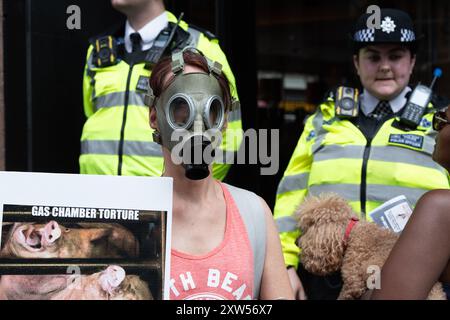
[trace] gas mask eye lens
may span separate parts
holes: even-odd
[[[189,104],[185,98],[181,97],[176,97],[170,104],[169,109],[169,113],[171,121],[174,125],[180,128],[185,128],[188,123],[190,119],[190,113],[191,113]]]
[[[217,97],[213,97],[210,101],[209,106],[206,111],[207,112],[206,117],[208,120],[208,124],[209,128],[212,128],[217,129],[221,127],[223,123],[224,113],[224,109],[222,101]]]

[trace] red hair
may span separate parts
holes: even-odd
[[[171,56],[168,56],[161,59],[154,67],[150,77],[149,84],[153,91],[154,97],[158,98],[162,93],[174,80],[175,76],[172,72],[171,62],[172,62]],[[193,51],[185,50],[183,56],[185,65],[196,67],[206,73],[210,72],[206,58],[201,54]],[[224,73],[223,72],[219,75],[213,74],[218,81],[222,91],[224,105],[227,111],[229,111],[231,107],[231,95],[229,82]],[[169,73],[170,77],[166,82],[165,79]]]

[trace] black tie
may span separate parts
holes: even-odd
[[[389,115],[392,115],[393,113],[392,109],[388,101],[380,101],[373,112],[369,116],[378,120],[383,118]]]
[[[142,39],[139,33],[135,32],[135,33],[130,34],[130,38],[132,45],[132,53],[135,53],[141,51],[141,41]]]

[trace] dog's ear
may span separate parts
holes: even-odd
[[[298,208],[296,212],[295,216],[297,220],[297,225],[300,230],[303,233],[307,232],[309,228],[314,224],[317,218],[315,214],[316,209],[320,207],[320,198],[316,197],[308,196],[305,200]]]
[[[347,201],[335,194],[324,194],[317,197],[310,197],[306,199],[297,212],[298,226],[302,232],[299,242],[299,246],[302,250],[300,259],[306,270],[319,275],[326,275],[339,270],[341,266],[345,250],[343,240],[346,226],[353,215],[353,212]]]
[[[325,223],[327,224],[313,225],[299,238],[298,244],[301,249],[300,260],[307,271],[317,275],[327,275],[340,270],[345,252],[343,237],[343,229],[341,224],[331,223]]]
[[[353,216],[353,212],[347,201],[336,194],[330,193],[326,193],[317,197],[313,196],[307,197],[305,201],[300,205],[296,213],[296,217],[298,222],[298,227],[303,233],[308,231],[309,228],[314,225],[318,225],[324,223],[333,223],[346,222]]]

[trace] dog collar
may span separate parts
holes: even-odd
[[[349,223],[346,228],[344,236],[344,245],[346,246],[348,242],[350,234],[353,228],[359,220],[358,218],[352,217]]]

